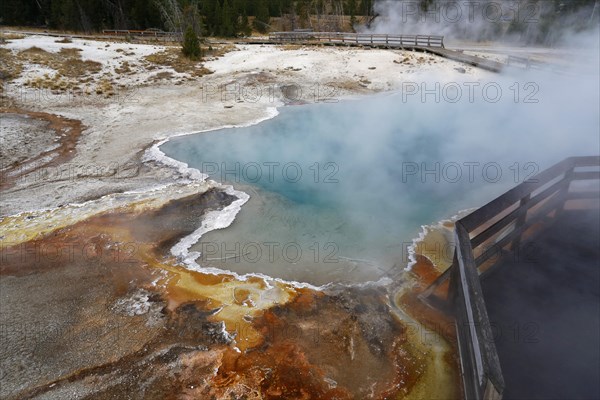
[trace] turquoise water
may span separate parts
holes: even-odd
[[[572,111],[582,127],[575,140],[564,140],[569,118],[554,118],[545,110],[553,101],[568,102],[564,92],[557,89],[543,94],[547,104],[516,104],[510,95],[495,103],[462,101],[457,103],[405,101],[401,94],[383,95],[332,104],[316,104],[281,108],[279,116],[251,127],[221,130],[173,139],[160,147],[164,153],[210,175],[212,179],[233,184],[235,188],[250,194],[251,198],[228,229],[207,233],[193,249],[203,253],[199,265],[218,267],[242,273],[257,272],[285,279],[321,284],[333,281],[358,282],[397,274],[408,262],[407,247],[418,234],[422,226],[453,216],[461,210],[481,205],[564,157],[577,154],[591,154],[588,150],[597,140],[597,122],[590,111],[594,101]]]

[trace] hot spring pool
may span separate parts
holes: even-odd
[[[481,205],[564,157],[587,152],[586,147],[594,144],[594,123],[588,110],[573,109],[570,118],[553,116],[536,104],[516,104],[510,95],[495,103],[462,101],[453,104],[415,101],[407,103],[400,92],[335,103],[284,107],[277,117],[250,127],[226,129],[174,138],[160,147],[166,155],[210,175],[213,180],[228,183],[251,196],[230,227],[205,234],[190,250],[202,252],[197,264],[243,273],[260,273],[279,278],[319,285],[334,281],[361,282],[395,275],[409,264],[407,248],[425,225],[450,217],[463,210]],[[573,117],[584,121],[577,141],[564,141],[564,129]],[[559,94],[550,89],[544,94],[546,102],[557,101]],[[540,143],[564,142],[559,146],[550,146],[542,152],[536,151]],[[563,91],[559,101],[569,102]]]

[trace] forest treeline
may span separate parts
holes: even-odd
[[[0,24],[12,26],[34,26],[65,30],[91,32],[107,29],[140,29],[157,28],[165,30],[185,30],[188,24],[192,24],[199,34],[211,36],[235,36],[247,34],[253,29],[264,33],[269,30],[271,18],[285,17],[291,29],[307,27],[311,15],[337,17],[341,22],[346,15],[354,22],[357,16],[372,16],[373,0],[131,0],[1,0],[0,5]]]
[[[396,23],[385,32],[397,33],[403,28],[413,31],[414,26],[409,23],[394,21],[402,10],[403,1],[351,0],[0,0],[0,24],[11,26],[31,26],[90,33],[108,29],[142,29],[156,28],[168,31],[185,32],[190,26],[197,35],[232,37],[250,35],[252,31],[265,32],[275,30],[291,30],[301,28],[311,28],[322,31],[346,31],[360,24],[378,24],[387,18]],[[489,40],[500,39],[504,36],[521,36],[526,43],[554,43],[564,32],[584,30],[597,25],[600,13],[599,0],[480,0],[477,4],[505,5],[508,10],[516,3],[521,8],[520,17],[508,21],[491,21],[489,17],[473,22],[463,18],[449,30],[443,26],[446,21],[441,21],[442,31],[451,32],[454,36],[478,40]],[[449,0],[404,0],[404,4],[418,5],[419,14],[410,15],[419,24],[427,20],[427,29],[436,34],[436,27],[431,25],[431,11],[449,6]],[[377,17],[378,10],[385,14]],[[533,16],[536,23],[528,22]],[[470,2],[457,2],[464,5]]]

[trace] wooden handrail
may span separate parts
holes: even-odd
[[[404,35],[382,34],[349,33],[333,32],[274,32],[269,34],[269,40],[277,42],[310,41],[327,42],[334,43],[338,42],[345,43],[350,42],[358,44],[362,43],[371,45],[384,44],[387,46],[411,46],[434,47],[444,48],[444,36],[434,35]]]
[[[178,37],[182,36],[182,32],[171,32],[148,30],[104,30],[101,32],[105,35],[122,36],[132,35],[133,36],[140,36],[161,37]]]
[[[457,316],[457,330],[468,328],[460,333],[466,334],[466,339],[459,348],[461,359],[470,360],[464,365],[471,367],[463,371],[472,383],[465,386],[466,398],[483,399],[487,393],[495,393],[497,398],[502,394],[504,387],[504,382],[489,320],[475,263],[468,233],[459,221],[455,229],[457,244],[456,250],[459,274],[457,302],[462,302],[458,308],[465,311]]]

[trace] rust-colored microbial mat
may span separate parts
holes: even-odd
[[[314,290],[260,277],[242,279],[230,274],[209,274],[188,270],[170,255],[169,248],[196,229],[205,213],[227,206],[234,198],[214,188],[203,192],[161,203],[140,201],[62,224],[55,215],[42,234],[35,235],[27,230],[28,223],[45,216],[39,214],[8,217],[0,221],[3,230],[2,257],[0,266],[2,355],[0,363],[2,399],[32,398],[44,394],[57,398],[132,399],[403,399],[460,397],[450,333],[433,329],[425,339],[417,320],[423,319],[430,327],[441,318],[415,301],[417,291],[435,277],[419,263],[413,282],[396,303],[393,289],[378,286],[342,287]],[[436,338],[434,346],[427,341]]]

